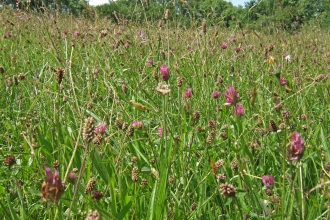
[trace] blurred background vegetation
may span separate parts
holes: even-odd
[[[173,22],[169,24],[178,27],[187,28],[199,26],[205,18],[209,25],[216,25],[230,28],[237,27],[238,21],[245,29],[262,30],[267,30],[268,27],[289,30],[296,30],[308,24],[311,24],[321,28],[328,28],[330,25],[330,0],[316,0],[312,1],[308,0],[254,0],[246,1],[244,6],[235,6],[231,3],[224,0],[123,0],[109,1],[109,3],[94,7],[89,5],[88,0],[3,0],[1,9],[10,7],[28,10],[42,10],[49,9],[55,12],[65,13],[92,18],[96,16],[102,18],[107,18],[119,22],[130,20],[141,23],[154,22],[164,19],[164,12],[168,9],[171,15],[170,18]]]

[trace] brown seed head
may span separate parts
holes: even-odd
[[[85,119],[85,121],[83,131],[83,139],[88,143],[93,140],[94,134],[94,119],[93,117],[89,117]]]
[[[87,194],[91,192],[95,187],[96,183],[96,180],[93,176],[88,182],[86,187],[85,190],[85,194]]]
[[[134,167],[132,170],[132,176],[131,177],[132,181],[137,182],[139,177],[139,171],[137,167]]]
[[[221,184],[220,186],[220,190],[223,196],[224,195],[226,197],[235,197],[236,193],[236,191],[235,187],[231,184],[225,183],[226,184]]]
[[[16,159],[14,155],[10,154],[6,156],[4,162],[5,166],[9,166],[10,167],[16,163]]]

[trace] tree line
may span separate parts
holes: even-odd
[[[226,27],[232,27],[240,24],[246,28],[259,29],[263,29],[266,27],[274,27],[289,30],[297,29],[306,24],[312,23],[320,27],[325,28],[330,27],[330,0],[250,0],[245,2],[244,6],[235,7],[232,3],[224,0],[123,0],[109,0],[109,3],[94,7],[90,7],[87,0],[3,0],[3,3],[8,6],[35,9],[45,8],[75,15],[85,15],[92,10],[101,18],[107,18],[119,22],[123,20],[129,20],[141,23],[148,22],[156,22],[164,20],[164,15],[165,11],[169,12],[168,20],[170,24],[187,28],[201,23],[204,19],[211,25],[218,25]]]

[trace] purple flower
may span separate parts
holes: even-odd
[[[146,63],[146,65],[151,66],[153,65],[153,60],[148,60]]]
[[[189,88],[184,92],[183,93],[183,97],[186,98],[190,98],[192,95],[192,90],[193,89]]]
[[[262,180],[263,184],[267,187],[272,187],[274,184],[274,176],[270,175],[264,175],[263,177],[262,175]]]
[[[224,104],[225,106],[236,105],[239,100],[238,94],[236,90],[234,89],[233,85],[230,85],[227,89],[226,87],[227,92],[223,94],[226,98],[226,103]]]
[[[291,138],[289,149],[288,147],[288,152],[289,160],[293,161],[297,161],[298,160],[303,156],[304,148],[304,140],[301,136],[300,133],[296,132],[290,135],[290,140]]]
[[[78,31],[74,31],[74,34],[72,34],[76,37],[78,37],[80,35]]]
[[[229,39],[230,43],[235,43],[236,42],[236,38],[233,38]]]
[[[221,48],[224,49],[228,48],[227,47],[227,43],[226,42],[222,42]]]
[[[170,77],[170,72],[169,67],[165,65],[161,65],[160,68],[160,72],[161,78],[165,81],[167,81]]]
[[[144,31],[139,31],[139,35],[140,35],[142,41],[146,41],[146,36]]]
[[[217,99],[220,95],[221,94],[220,91],[214,91],[211,96],[213,97],[211,98]]]
[[[241,116],[245,114],[245,107],[244,109],[243,105],[238,105],[234,107],[234,115],[237,116]]]
[[[235,49],[235,52],[238,53],[244,49],[241,47],[239,47]]]
[[[61,196],[64,192],[64,187],[65,183],[62,182],[59,176],[59,172],[55,169],[54,170],[54,174],[48,166],[45,166],[46,176],[46,180],[43,182],[41,190],[42,197],[45,202],[52,200],[56,203],[58,202]]]
[[[132,123],[132,127],[134,128],[138,127],[136,128],[142,128],[143,127],[143,123],[141,121],[137,120],[136,120]]]
[[[101,122],[95,127],[94,132],[96,134],[104,134],[106,130],[106,123],[105,122]]]
[[[284,78],[280,78],[280,84],[282,85],[286,85],[287,84],[287,80]]]
[[[163,134],[163,128],[162,127],[158,127],[158,133],[161,138]]]

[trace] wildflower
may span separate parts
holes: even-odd
[[[239,47],[235,49],[235,52],[238,53],[244,49],[241,47]]]
[[[273,56],[269,56],[268,59],[269,64],[274,64],[275,60],[275,57]]]
[[[303,156],[304,146],[304,140],[301,136],[300,133],[296,132],[290,135],[290,140],[291,138],[289,149],[288,147],[289,160],[293,161],[297,161],[298,160]]]
[[[225,106],[236,105],[239,100],[238,94],[236,90],[234,89],[233,85],[230,85],[227,89],[226,87],[227,92],[223,94],[226,98],[226,103],[224,104]]]
[[[235,43],[236,42],[236,38],[233,38],[229,39],[230,43]]]
[[[78,31],[74,31],[73,35],[76,37],[80,37],[78,36],[80,35]]]
[[[133,128],[137,128],[135,127],[139,128],[142,128],[143,124],[141,121],[137,120],[135,120],[132,124]]]
[[[106,123],[105,122],[101,122],[95,127],[94,132],[96,134],[104,134],[106,130]]]
[[[53,173],[49,167],[45,166],[46,176],[46,180],[43,182],[41,190],[43,200],[46,202],[52,200],[56,203],[58,202],[60,198],[64,191],[64,184],[61,180],[59,176],[59,173],[55,168],[54,173]]]
[[[67,178],[68,182],[69,182],[73,184],[75,182],[76,176],[75,172],[73,171],[71,171],[68,176],[68,180]]]
[[[221,94],[220,91],[214,91],[211,96],[213,97],[211,98],[217,99],[220,95]]]
[[[263,184],[267,187],[272,187],[274,184],[274,176],[270,175],[264,175],[263,177],[262,175],[262,180]]]
[[[289,61],[290,63],[291,57],[290,55],[286,55],[285,58],[285,59],[288,63]]]
[[[156,86],[156,91],[157,91],[163,95],[165,95],[171,92],[170,85],[159,83],[157,87]]]
[[[192,90],[193,89],[189,88],[184,92],[183,93],[183,97],[186,98],[190,98],[192,95]]]
[[[280,78],[280,84],[282,85],[286,85],[287,84],[287,80],[284,78]]]
[[[162,127],[158,127],[158,133],[161,138],[163,134],[163,128]]]
[[[148,60],[146,63],[147,66],[152,66],[153,64],[153,60]]]
[[[139,31],[139,36],[140,34],[141,39],[143,42],[146,41],[146,36],[144,31]]]
[[[228,47],[226,42],[222,42],[221,48],[224,49],[226,49]]]
[[[93,194],[92,198],[96,200],[100,200],[103,196],[104,195],[103,192],[102,192],[98,190],[94,190],[93,193]]]
[[[170,77],[170,72],[169,67],[165,65],[161,65],[160,68],[160,72],[161,78],[165,81],[167,81]]]
[[[245,114],[245,107],[244,109],[243,105],[238,105],[234,107],[234,115],[237,116],[241,116]]]

